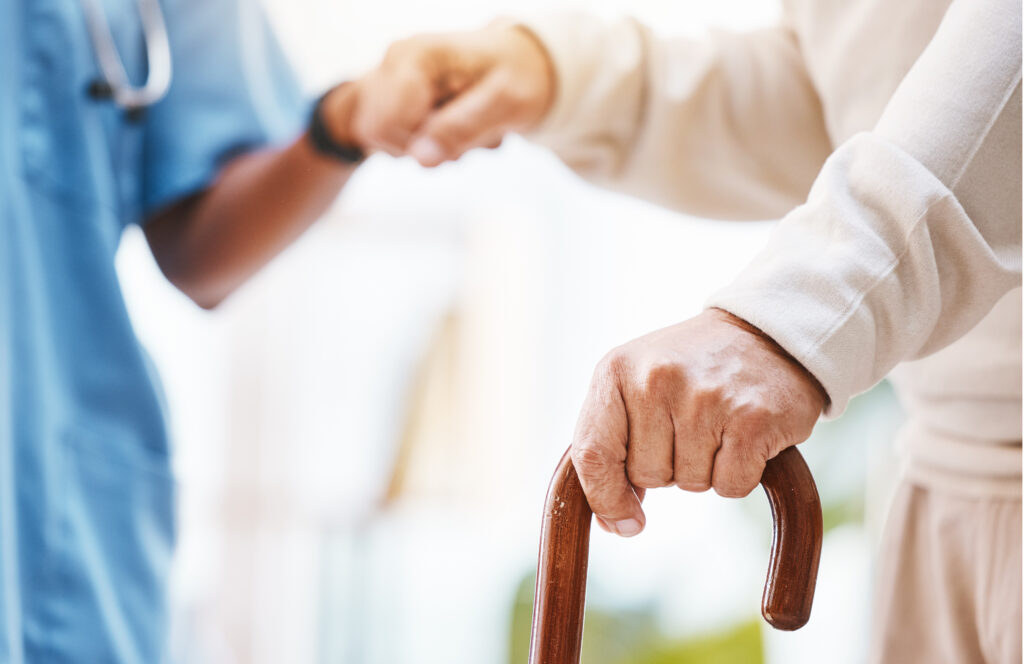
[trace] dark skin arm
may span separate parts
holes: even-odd
[[[168,280],[204,309],[212,309],[292,242],[326,211],[355,169],[316,152],[304,133],[288,146],[243,154],[229,162],[208,189],[157,212],[144,224],[145,235],[157,263]],[[355,106],[354,86],[344,86],[331,93],[326,99],[323,114],[328,131],[337,141],[348,141],[348,120]]]

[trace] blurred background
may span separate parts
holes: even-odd
[[[425,172],[409,159],[373,157],[359,171],[328,216],[216,313],[201,312],[162,280],[137,229],[124,238],[118,265],[135,324],[162,373],[175,436],[181,536],[174,582],[174,661],[193,664],[292,663],[402,664],[525,663],[541,510],[548,479],[568,442],[594,365],[614,345],[696,314],[711,290],[725,284],[764,242],[772,224],[713,222],[689,218],[584,184],[549,154],[513,136],[497,151],[472,153],[458,163]],[[741,501],[664,489],[647,494],[648,529],[638,538],[620,541],[594,528],[583,661],[589,664],[723,662],[860,662],[864,659],[872,557],[894,469],[890,439],[901,415],[886,384],[855,400],[841,421],[822,423],[802,449],[818,481],[825,512],[826,534],[814,611],[807,627],[793,634],[774,632],[759,619],[759,605],[771,538],[768,504],[760,491]],[[412,0],[264,0],[266,8],[310,95],[373,66],[391,41],[417,32],[476,27],[497,16],[579,8],[611,17],[629,11],[664,35],[697,34],[709,27],[743,30],[777,21],[780,7],[772,0],[608,0],[602,1]]]

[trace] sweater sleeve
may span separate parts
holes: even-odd
[[[874,129],[844,142],[829,158],[819,174],[805,203],[783,218],[766,247],[732,284],[711,298],[708,305],[723,308],[761,328],[816,375],[832,400],[826,415],[839,415],[850,397],[871,387],[901,361],[925,357],[963,336],[988,313],[1000,296],[1021,283],[1021,0],[955,0],[934,37],[895,92]]]
[[[527,137],[552,149],[569,166],[590,181],[696,215],[714,218],[745,219],[779,218],[804,200],[814,179],[831,150],[819,101],[802,62],[794,34],[784,27],[739,34],[716,33],[704,38],[661,39],[632,19],[609,23],[581,13],[545,16],[520,22],[547,48],[557,77],[555,101],[541,126]]]

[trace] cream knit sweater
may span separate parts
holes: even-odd
[[[911,479],[926,485],[979,495],[1020,495],[1021,479],[1021,1],[1014,0],[790,0],[780,27],[743,34],[714,34],[706,39],[660,39],[634,20],[607,23],[585,16],[550,16],[523,22],[550,52],[559,83],[553,108],[531,138],[552,148],[570,166],[589,179],[698,215],[732,219],[782,218],[767,247],[733,283],[708,301],[753,323],[775,339],[815,375],[830,395],[829,417],[842,413],[849,399],[891,373],[910,417],[902,435]]]

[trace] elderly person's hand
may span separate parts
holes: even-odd
[[[809,373],[774,342],[746,322],[722,310],[710,309],[687,321],[641,337],[610,352],[598,365],[581,413],[572,445],[572,458],[586,496],[603,529],[628,537],[641,532],[645,521],[640,502],[645,489],[674,485],[688,491],[703,491],[713,487],[721,496],[744,497],[757,486],[767,461],[786,448],[807,439],[827,400],[823,390]]]
[[[481,30],[450,34],[417,36],[392,44],[381,64],[354,84],[355,107],[343,138],[368,150],[382,150],[394,155],[410,154],[425,166],[433,166],[458,157],[474,147],[497,147],[506,132],[525,130],[539,121],[551,103],[554,86],[552,69],[546,52],[526,30],[497,23]]]

